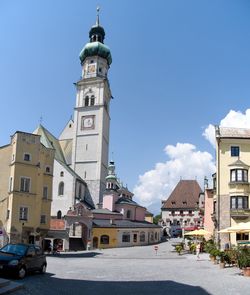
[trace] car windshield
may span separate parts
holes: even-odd
[[[9,244],[0,249],[1,252],[14,254],[19,255],[24,255],[27,249],[27,246],[23,245],[15,244]]]

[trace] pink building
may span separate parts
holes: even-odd
[[[111,213],[120,213],[123,217],[122,219],[134,221],[145,221],[146,208],[140,205],[133,200],[133,194],[125,187],[118,182],[115,172],[115,166],[113,161],[111,161],[108,168],[108,175],[106,178],[106,189],[104,193],[103,200],[102,210],[106,210],[107,215]],[[98,209],[91,211],[95,214],[100,211]],[[113,215],[114,218],[117,215]]]
[[[205,201],[204,220],[204,229],[207,231],[211,232],[212,235],[214,233],[214,227],[213,216],[214,208],[213,210],[214,204],[214,198],[213,200],[214,194],[214,190],[212,189],[206,189],[205,192]],[[208,235],[204,237],[207,239],[208,239],[212,236],[210,235]]]

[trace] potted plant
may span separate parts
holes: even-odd
[[[244,277],[245,276],[250,276],[250,249],[246,247],[238,249],[238,253],[237,260],[239,268],[242,269]]]
[[[218,257],[219,255],[219,260],[220,268],[225,268],[225,264],[228,263],[226,264],[230,264],[230,259],[229,255],[225,252],[224,251],[220,251]]]
[[[215,248],[211,250],[210,253],[211,257],[211,261],[215,262],[213,263],[216,264],[217,264],[217,260],[219,260],[220,250],[219,250],[216,248]]]
[[[196,245],[197,244],[194,243],[190,244],[189,249],[190,253],[195,254],[196,250]]]
[[[183,246],[180,244],[178,245],[176,245],[175,248],[176,252],[180,255],[181,255],[181,251],[183,250]]]

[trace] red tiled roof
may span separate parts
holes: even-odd
[[[197,181],[195,180],[180,180],[179,182],[166,201],[163,201],[163,204],[162,209],[166,209],[185,208],[194,208],[198,207],[199,197],[199,196],[202,191]]]
[[[51,219],[50,224],[50,229],[53,230],[64,230],[65,228],[65,221],[62,219]]]

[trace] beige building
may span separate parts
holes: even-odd
[[[162,218],[163,234],[166,235],[177,236],[181,235],[183,230],[193,230],[199,227],[203,227],[203,212],[204,211],[200,210],[199,203],[201,200],[200,195],[201,197],[202,192],[201,188],[196,180],[180,180],[170,195],[167,200],[162,201],[161,214],[162,212]]]
[[[7,241],[12,242],[20,242],[41,243],[49,228],[50,222],[50,216],[52,196],[52,183],[53,173],[54,149],[47,148],[40,143],[40,136],[28,133],[17,131],[11,138],[11,144],[0,147],[0,224],[2,231],[5,235]]]
[[[213,218],[215,225],[215,236],[222,249],[226,243],[236,244],[242,240],[249,240],[249,233],[234,233],[230,234],[226,233],[218,233],[218,231],[241,222],[246,222],[250,221],[249,196],[250,191],[249,182],[250,152],[250,129],[216,127],[216,195],[214,199],[214,207]]]

